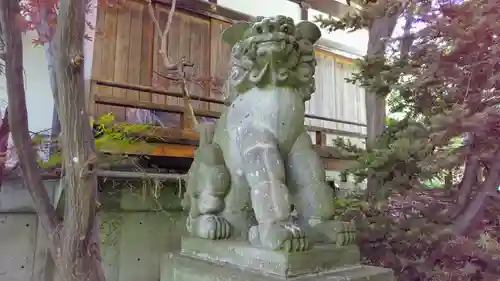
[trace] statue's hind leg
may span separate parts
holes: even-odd
[[[352,223],[333,221],[334,211],[334,206],[333,202],[334,198],[332,189],[326,182],[325,172],[322,161],[313,148],[310,137],[305,131],[297,140],[287,158],[287,183],[290,188],[299,217],[300,224],[309,230],[308,232],[311,242],[346,244],[353,242],[355,231]]]
[[[187,225],[189,232],[198,237],[213,240],[226,239],[230,237],[231,233],[231,225],[223,218],[221,214],[225,207],[224,198],[229,189],[229,174],[223,165],[213,165],[205,163],[194,163],[193,166],[198,168],[196,173],[190,173],[188,183],[188,193],[191,188],[190,201],[190,210]]]
[[[185,205],[189,205],[189,215],[187,223],[188,231],[194,235],[202,238],[215,240],[218,239],[227,239],[231,234],[230,224],[223,218],[221,214],[225,207],[224,199],[230,188],[230,175],[228,169],[226,168],[222,152],[218,144],[211,142],[214,128],[209,125],[202,125],[200,130],[203,137],[200,141],[200,147],[197,149],[195,158],[188,174],[187,189],[187,196],[185,201]]]

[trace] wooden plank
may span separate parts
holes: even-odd
[[[175,31],[171,29],[169,36],[168,53],[172,63],[176,63],[180,61],[184,58],[189,62],[192,62],[190,56],[190,48],[191,36],[188,35],[191,33],[191,27],[189,23],[189,17],[185,14],[181,12],[176,12],[175,17],[177,24]],[[179,98],[167,97],[167,104],[172,105],[183,105],[183,100]],[[172,83],[170,89],[180,89],[181,85],[177,83]]]
[[[150,86],[152,85],[153,69],[153,50],[155,31],[153,22],[149,14],[147,6],[143,7],[143,11],[142,20],[143,18],[142,27],[143,27],[141,43],[142,43],[141,48],[140,79],[140,85]],[[151,102],[152,98],[151,93],[143,92],[141,91],[139,95],[139,100],[143,102]]]
[[[318,72],[321,73],[319,78],[316,78],[316,81],[320,84],[321,90],[316,92],[315,94],[319,99],[316,110],[318,110],[310,113],[313,114],[332,118],[336,117],[337,107],[340,105],[335,102],[336,93],[335,90],[335,71],[334,67],[335,61],[332,57],[323,55],[319,55],[318,58],[319,61],[318,66]],[[318,126],[335,129],[336,127],[335,122],[324,121]]]
[[[92,78],[101,78],[101,72],[103,52],[104,46],[104,38],[103,34],[105,25],[106,7],[102,5],[98,5],[96,12],[97,12],[96,21],[95,31],[94,46],[92,73]]]
[[[191,39],[189,48],[190,50],[188,61],[192,62],[194,66],[188,69],[189,76],[191,76],[190,82],[188,86],[189,93],[193,99],[191,101],[193,108],[202,109],[209,109],[208,103],[197,100],[197,97],[208,97],[210,94],[210,87],[209,83],[210,77],[210,38],[211,34],[210,29],[210,21],[196,17],[190,16],[186,16],[186,22],[189,26]]]
[[[177,63],[184,58],[189,62],[194,63],[194,68],[186,68],[186,74],[190,81],[187,88],[190,94],[193,98],[191,102],[194,108],[206,109],[210,108],[207,104],[196,99],[196,97],[208,97],[208,87],[199,86],[208,78],[203,79],[209,72],[210,63],[208,54],[205,52],[210,49],[209,42],[210,31],[209,21],[180,11],[176,11],[173,16],[167,42],[167,52],[170,63]],[[156,36],[154,42],[154,54],[153,63],[155,71],[160,74],[153,75],[153,80],[155,85],[168,91],[181,92],[181,86],[180,82],[167,79],[163,76],[171,76],[176,74],[166,69],[163,59],[159,53],[161,46],[160,38]],[[176,97],[165,97],[157,94],[153,94],[153,102],[158,103],[165,103],[169,105],[184,106],[182,98]],[[164,28],[168,19],[169,9],[157,7],[157,17],[162,28]],[[161,113],[161,119],[163,123],[174,123],[176,116]]]
[[[96,20],[93,55],[92,70],[92,78],[101,78],[102,66],[102,61],[104,46],[104,38],[103,34],[105,26],[106,7],[102,5],[98,5],[96,11],[97,15]],[[96,112],[103,111],[107,109],[105,105],[97,105],[91,101],[89,104],[89,112],[91,116],[95,116]],[[94,86],[91,82],[91,93],[95,92]],[[93,101],[92,93],[90,97]],[[95,87],[99,87],[96,84]]]
[[[159,88],[128,83],[119,83],[114,81],[104,80],[98,80],[96,79],[92,81],[96,83],[96,84],[108,87],[116,87],[125,89],[141,91],[151,93],[162,95],[182,98],[184,95],[180,92],[175,92],[164,90]],[[224,104],[222,100],[212,98],[208,97],[197,97],[198,100],[210,103],[214,103],[223,105]]]
[[[158,35],[157,36],[156,26],[153,26],[154,30],[152,35],[154,44],[153,48],[153,64],[152,81],[152,85],[159,88],[169,89],[170,81],[154,73],[155,72],[165,75],[167,74],[165,68],[163,59],[160,54],[161,45],[161,41]],[[163,32],[163,30],[166,26],[169,10],[164,8],[160,5],[155,5],[155,16],[159,23],[159,27],[163,29],[159,32]],[[151,102],[163,104],[166,104],[167,97],[161,95],[155,94],[151,94]],[[175,15],[172,21],[170,30],[174,30],[177,29]],[[167,36],[167,40],[171,37]],[[167,42],[167,48],[168,46],[168,40]],[[170,33],[174,31],[169,31]]]
[[[331,116],[327,117],[338,118],[344,120],[349,120],[345,119],[345,115],[346,109],[345,110],[346,103],[345,101],[350,99],[349,97],[350,93],[345,92],[345,80],[344,72],[345,72],[343,64],[339,62],[335,62],[334,79],[335,77],[334,83],[335,89],[334,87],[334,92],[335,102],[336,108],[334,112],[331,112]],[[338,124],[334,124],[334,128],[341,130],[345,130],[346,128],[345,124],[340,124],[336,123]]]
[[[104,26],[102,36],[103,47],[102,54],[99,78],[111,80],[114,78],[114,66],[116,43],[117,22],[118,8],[106,6],[105,11],[105,15]],[[109,88],[102,88],[98,87],[96,90],[103,96],[112,96],[113,90]],[[98,116],[107,112],[109,112],[113,109],[109,106],[99,105],[96,114]],[[103,12],[104,14],[104,7]]]
[[[127,82],[127,78],[128,66],[130,43],[131,39],[130,33],[131,29],[131,9],[124,5],[118,12],[117,26],[116,47],[115,53],[114,76],[114,81],[121,82]],[[116,120],[120,121],[125,120],[125,108],[117,108],[113,110]],[[122,89],[114,88],[113,91],[113,97],[120,98],[126,98],[126,90]]]
[[[162,143],[155,143],[147,146],[152,149],[144,149],[144,144],[139,144],[136,146],[133,145],[127,146],[127,150],[121,149],[117,146],[114,147],[111,145],[105,149],[102,149],[101,152],[109,153],[114,154],[126,154],[139,155],[162,156],[174,157],[187,158],[194,158],[194,152],[197,147],[193,145],[174,144]]]
[[[325,85],[324,81],[331,75],[326,67],[326,62],[324,61],[322,56],[317,56],[317,64],[316,68],[315,81],[316,91],[312,95],[310,100],[306,104],[306,114],[322,115],[323,98],[323,94],[327,89],[329,85]],[[306,124],[312,126],[323,127],[323,121],[318,119],[314,119],[312,120],[306,120]]]
[[[210,75],[213,81],[211,86],[210,97],[218,99],[222,99],[223,84],[228,76],[229,70],[229,60],[231,53],[231,46],[223,42],[221,36],[223,30],[231,25],[230,23],[214,19],[211,20],[210,40],[211,38],[210,47]],[[221,112],[225,108],[223,105],[213,104],[209,104],[209,110]]]
[[[177,4],[178,9],[182,9],[193,13],[228,22],[249,21],[252,17],[252,16],[230,9],[208,2],[197,0],[185,0],[181,1],[177,1],[176,6]],[[172,2],[171,0],[153,0],[152,2],[170,6]]]
[[[127,5],[131,11],[130,18],[130,35],[128,59],[127,83],[140,84],[141,68],[141,56],[137,55],[142,53],[142,41],[141,43],[143,28],[143,13],[144,5],[130,1]],[[126,100],[139,101],[139,91],[135,90],[126,90]],[[126,120],[130,122],[137,122],[135,111],[138,109],[126,109]]]
[[[170,105],[160,104],[151,102],[135,101],[129,100],[122,98],[111,97],[96,95],[95,99],[97,104],[98,103],[125,107],[155,110],[176,113],[184,113],[184,106]],[[220,114],[216,112],[213,112],[205,110],[195,110],[195,114],[199,116],[211,117],[217,118]]]
[[[145,152],[143,143],[136,146],[132,145],[128,147],[127,151],[117,148],[108,148],[101,151],[106,153],[121,154],[144,155],[172,157],[187,158],[193,158],[197,145],[181,144],[157,143],[147,145],[153,149],[146,151]],[[355,160],[343,160],[340,163],[340,155],[331,148],[313,146],[314,149],[319,155],[328,170],[335,170],[337,169],[351,167],[357,163]]]
[[[177,157],[188,158],[192,158],[194,157],[194,153],[197,147],[192,145],[169,144],[168,144],[163,144],[155,147],[153,151],[153,155],[162,156]]]
[[[93,79],[90,83],[90,92],[89,96],[90,100],[88,102],[88,113],[90,117],[96,118],[96,112],[98,111],[98,107],[99,105],[95,103],[95,94],[97,91],[97,87],[99,87],[95,81]]]

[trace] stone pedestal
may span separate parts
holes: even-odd
[[[257,248],[246,242],[228,241],[214,241],[195,238],[183,238],[181,251],[176,253],[170,253],[164,256],[161,267],[161,281],[277,281],[281,280],[314,281],[394,281],[392,270],[383,268],[359,265],[360,257],[356,246],[319,245],[306,252],[290,253],[271,251]]]

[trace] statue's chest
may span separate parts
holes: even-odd
[[[280,140],[297,137],[303,129],[305,108],[304,103],[298,94],[289,89],[274,88],[269,90],[255,89],[239,96],[228,109],[227,114],[227,123],[230,130],[245,127],[254,127],[270,130]]]

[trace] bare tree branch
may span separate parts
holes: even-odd
[[[163,60],[164,65],[165,69],[170,70],[174,70],[180,74],[181,78],[182,85],[183,99],[184,106],[187,111],[188,117],[194,126],[198,126],[198,122],[194,113],[194,110],[190,101],[191,99],[187,86],[187,81],[184,69],[193,65],[185,60],[184,58],[178,63],[172,63],[168,57],[167,50],[167,43],[168,33],[170,29],[173,18],[175,12],[177,0],[173,0],[169,13],[165,29],[162,32],[162,29],[157,18],[156,18],[154,9],[151,1],[149,0],[148,3],[148,9],[150,16],[152,19],[160,41],[160,48],[159,52]]]
[[[168,58],[167,49],[167,41],[168,35],[171,25],[176,8],[176,4],[177,0],[173,0],[171,6],[168,17],[165,29],[163,30],[160,25],[158,20],[155,15],[154,9],[151,1],[148,1],[148,10],[151,17],[155,25],[155,29],[160,40],[160,48],[159,52],[162,57],[164,65],[167,70],[177,70],[177,64],[172,64]]]
[[[23,60],[21,30],[16,25],[15,17],[19,15],[20,9],[18,1],[0,1],[0,23],[3,33],[3,37],[5,45],[5,72],[7,84],[7,90],[9,105],[8,117],[11,125],[12,137],[15,147],[16,147],[24,183],[34,201],[35,209],[36,210],[43,228],[48,235],[51,242],[49,248],[53,257],[57,257],[57,246],[59,243],[59,236],[58,229],[59,221],[56,212],[53,207],[39,172],[36,161],[36,153],[33,148],[28,128],[25,88],[23,78]]]

